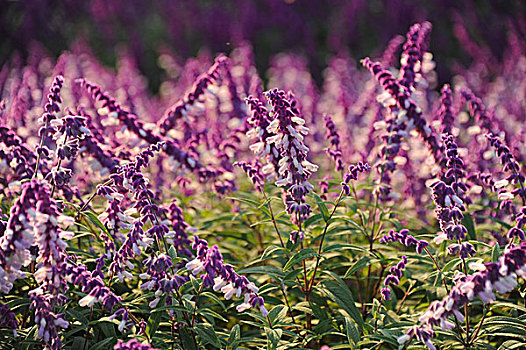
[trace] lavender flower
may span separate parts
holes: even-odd
[[[228,63],[228,57],[221,55],[215,59],[215,63],[210,68],[207,72],[198,77],[191,89],[186,94],[184,98],[179,101],[163,114],[163,116],[157,124],[160,127],[161,135],[165,136],[168,132],[170,130],[174,127],[177,120],[185,116],[196,102],[200,100],[201,96],[203,95],[210,85],[214,83],[218,78],[220,69]]]
[[[194,276],[204,272],[200,277],[203,281],[204,287],[213,287],[214,291],[221,290],[227,300],[231,298],[235,295],[239,298],[244,295],[244,302],[236,307],[237,311],[241,312],[252,307],[259,308],[264,317],[268,316],[268,312],[264,305],[264,299],[259,296],[257,287],[245,277],[237,274],[231,265],[224,265],[222,256],[217,246],[208,247],[208,243],[204,240],[194,236],[194,241],[192,248],[196,250],[196,258],[187,263],[186,267]]]
[[[464,195],[467,189],[466,185],[461,181],[465,176],[464,163],[459,156],[457,146],[451,134],[444,134],[443,139],[445,146],[445,164],[447,168],[443,173],[440,180],[436,181],[431,184],[433,191],[433,199],[436,205],[435,211],[442,231],[434,240],[438,244],[446,239],[459,243],[452,246],[448,249],[450,253],[460,253],[461,257],[475,254],[475,249],[470,243],[460,243],[466,238],[467,229],[461,222],[464,217],[462,213],[465,209],[465,205],[466,199]]]
[[[402,276],[402,271],[404,270],[407,263],[407,256],[402,256],[402,260],[398,261],[397,265],[391,267],[389,273],[384,280],[384,288],[382,288],[381,293],[384,300],[390,300],[390,291],[388,287],[391,283],[392,284],[398,285],[400,280]]]
[[[431,25],[428,21],[421,24],[417,23],[411,26],[407,34],[405,43],[403,47],[402,58],[401,76],[400,83],[411,91],[414,88],[417,78],[421,71],[421,65],[424,53],[427,48],[427,40],[431,29]]]
[[[0,303],[0,328],[6,328],[12,330],[15,337],[17,336],[18,321],[16,319],[15,315],[11,310],[9,306],[9,305]]]
[[[187,257],[191,257],[193,255],[188,248],[187,248],[191,242],[188,238],[186,231],[190,227],[185,221],[183,216],[183,212],[180,207],[176,203],[174,199],[168,209],[168,217],[171,223],[174,234],[171,238],[171,242],[167,241],[171,244],[176,248],[178,254],[181,254]]]
[[[452,129],[455,118],[452,108],[453,101],[452,100],[452,93],[449,84],[445,84],[442,88],[441,91],[440,104],[440,108],[438,112],[439,119],[442,123],[442,128],[441,133],[452,133]]]
[[[305,201],[305,195],[313,190],[313,186],[307,181],[312,173],[317,171],[318,167],[307,160],[307,155],[309,148],[303,143],[304,135],[307,135],[309,129],[304,126],[305,121],[298,114],[290,99],[282,90],[275,89],[264,93],[272,106],[272,114],[276,116],[267,127],[267,131],[275,135],[266,140],[268,144],[274,144],[280,151],[278,178],[276,182],[276,186],[288,186],[284,199],[286,204],[287,212],[291,214],[296,214],[296,218],[292,220],[299,224],[306,219],[311,211],[310,206]]]
[[[360,173],[362,173],[370,170],[371,168],[369,164],[367,163],[358,162],[356,165],[350,165],[348,169],[348,171],[344,176],[343,181],[341,184],[344,191],[344,192],[347,196],[350,195],[350,188],[348,184],[349,184],[351,180],[357,180],[359,172]]]
[[[509,183],[517,185],[518,183],[519,188],[514,189],[511,193],[512,197],[519,196],[522,200],[524,205],[526,205],[526,190],[524,186],[524,183],[526,179],[525,176],[520,173],[520,166],[511,152],[508,146],[506,146],[496,135],[490,134],[486,135],[491,145],[496,151],[497,156],[500,157],[501,163],[505,172],[509,172],[511,173],[506,179]],[[503,195],[499,195],[500,198]]]
[[[59,105],[62,101],[60,94],[64,80],[62,76],[58,74],[54,79],[49,91],[47,98],[48,100],[44,108],[44,112],[40,120],[45,124],[40,129],[38,133],[41,138],[40,144],[36,149],[38,156],[35,173],[38,173],[40,164],[39,160],[48,157],[51,153],[47,147],[46,144],[50,136],[56,132],[51,122],[57,119],[56,113],[60,111]]]
[[[410,94],[406,88],[398,82],[388,70],[383,69],[382,65],[378,62],[372,62],[368,57],[361,61],[363,65],[375,76],[376,79],[395,101],[398,108],[404,112],[399,116],[400,120],[400,124],[398,134],[404,136],[413,129],[416,129],[427,145],[437,163],[440,161],[439,156],[441,149],[436,136],[431,128],[422,116],[422,111],[411,98]],[[398,154],[398,150],[392,152]]]
[[[465,276],[459,279],[455,284],[448,295],[439,301],[434,301],[420,318],[420,326],[413,328],[405,335],[399,338],[399,343],[402,344],[417,334],[426,334],[425,338],[416,338],[422,341],[431,349],[436,349],[430,341],[433,335],[432,326],[439,326],[443,329],[451,329],[455,326],[447,318],[456,317],[461,323],[464,319],[464,315],[458,310],[478,296],[484,303],[490,303],[496,299],[494,291],[503,294],[513,290],[517,285],[517,280],[518,276],[526,279],[526,243],[524,242],[518,247],[513,247],[503,253],[497,262],[493,262],[481,264],[471,264],[470,267],[479,271],[469,276]]]
[[[239,166],[246,173],[250,180],[254,185],[257,191],[263,192],[264,184],[264,176],[262,172],[261,165],[258,159],[256,159],[250,163],[242,161],[243,162],[238,162],[234,163],[235,166]]]
[[[278,163],[280,158],[280,153],[276,145],[266,142],[273,134],[266,129],[271,124],[271,119],[265,106],[262,101],[254,97],[250,96],[245,100],[252,112],[247,121],[253,128],[247,131],[247,137],[256,141],[248,147],[258,156],[268,158],[268,164],[262,167],[262,173],[267,176],[268,180],[272,179],[278,171],[279,167]]]
[[[35,321],[38,326],[38,331],[37,335],[47,343],[51,349],[60,349],[62,345],[58,332],[60,328],[68,328],[68,323],[62,314],[56,314],[53,309],[66,303],[65,292],[68,288],[66,280],[66,255],[65,251],[66,245],[63,239],[69,239],[74,235],[70,232],[62,231],[59,226],[59,222],[66,221],[69,225],[72,221],[61,216],[55,202],[51,197],[49,185],[34,178],[28,186],[34,188],[36,204],[29,212],[30,220],[34,230],[34,238],[39,250],[39,255],[37,259],[37,270],[34,275],[35,279],[41,286],[29,292],[31,307],[35,313]]]
[[[414,236],[410,235],[408,229],[403,229],[398,232],[391,230],[379,240],[381,244],[382,243],[387,244],[390,242],[399,242],[405,246],[408,247],[413,245],[416,246],[416,252],[420,255],[423,251],[429,244],[426,240],[417,240]]]
[[[144,262],[145,267],[147,268],[146,272],[140,275],[141,279],[146,280],[141,286],[141,289],[146,290],[155,290],[155,299],[149,303],[150,308],[155,308],[160,300],[162,295],[167,295],[166,305],[171,305],[171,294],[187,281],[188,279],[182,276],[177,275],[171,276],[168,271],[174,267],[170,257],[164,254],[160,254],[156,256],[147,258]]]
[[[331,115],[327,115],[324,117],[325,121],[325,126],[327,130],[326,139],[330,141],[330,146],[326,150],[328,156],[332,158],[335,162],[335,171],[343,171],[342,151],[340,143],[340,139],[339,134],[333,121]]]
[[[34,181],[23,183],[22,189],[22,193],[11,208],[10,215],[5,232],[0,238],[0,290],[5,293],[9,292],[13,286],[14,280],[26,276],[21,267],[27,266],[31,261],[31,257],[29,249],[35,242],[35,230],[32,218],[35,214],[34,209],[40,197],[39,192],[43,184]]]
[[[140,138],[153,145],[163,142],[163,150],[175,161],[177,165],[183,165],[187,168],[193,170],[202,171],[201,166],[196,158],[190,157],[188,153],[183,150],[176,142],[164,138],[150,130],[146,129],[143,121],[139,120],[136,116],[123,109],[114,99],[110,97],[98,86],[81,78],[78,83],[88,91],[96,101],[102,102],[102,106],[101,110],[105,110],[108,116],[115,118],[122,122],[129,130]]]
[[[115,350],[159,350],[157,349],[152,347],[150,344],[146,343],[141,343],[137,340],[136,339],[132,339],[127,342],[125,342],[119,339],[117,344],[114,347]]]

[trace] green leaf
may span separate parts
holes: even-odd
[[[466,213],[465,212],[464,217],[461,221],[461,222],[466,228],[468,232],[468,236],[470,240],[476,240],[476,235],[474,223],[472,216],[468,213]]]
[[[352,320],[346,317],[345,319],[346,331],[348,340],[352,347],[353,350],[360,340],[360,334],[356,328]]]
[[[282,330],[280,329],[273,329],[266,327],[265,326],[265,331],[267,338],[268,342],[267,343],[267,350],[275,350],[281,338],[282,334]]]
[[[92,350],[100,350],[113,348],[113,346],[112,346],[115,340],[114,338],[108,338],[99,342],[88,348]],[[72,349],[78,349],[73,346],[72,345]]]
[[[314,257],[318,255],[312,248],[305,248],[296,253],[295,255],[291,257],[282,270],[286,271],[292,267],[292,266],[305,260],[306,259]]]
[[[103,231],[113,240],[112,236],[110,234],[106,228],[98,218],[95,214],[89,211],[85,211],[81,212],[81,214],[88,218],[91,222],[97,226]]]
[[[280,252],[281,254],[279,255],[284,255],[283,250],[285,250],[281,247],[274,245],[270,245],[272,246],[267,247],[261,257],[260,260],[264,260],[268,259],[274,255],[275,253]]]
[[[493,247],[491,255],[491,260],[496,263],[501,254],[500,247],[498,243],[496,241],[495,244]]]
[[[217,348],[221,348],[221,343],[217,335],[217,334],[212,325],[208,324],[197,324],[196,327],[200,340],[201,339],[206,343],[211,345]]]
[[[172,245],[168,250],[168,255],[173,259],[177,259],[178,257],[176,248]]]
[[[237,343],[238,343],[241,336],[240,326],[237,324],[231,329],[230,334],[228,340],[228,345],[232,348],[230,349],[235,350],[237,347]]]
[[[370,258],[366,256],[367,257],[363,257],[357,261],[348,269],[343,278],[345,279],[350,277],[356,272],[368,265],[369,261],[370,263]]]
[[[154,311],[150,316],[148,320],[146,329],[145,331],[149,339],[153,338],[154,335],[158,328],[164,311]],[[166,295],[162,297],[161,298],[159,302],[158,305],[164,305],[165,303]]]
[[[322,282],[323,286],[325,287],[325,291],[331,299],[339,305],[342,309],[346,311],[349,316],[356,322],[361,333],[365,325],[365,324],[359,311],[356,306],[351,292],[348,287],[343,280],[336,275],[330,272],[327,272],[331,275],[337,280],[335,281],[326,281]]]
[[[324,220],[326,223],[329,219],[330,215],[328,210],[324,202],[317,194],[313,193],[312,192],[312,196],[314,196],[321,214],[322,214]]]

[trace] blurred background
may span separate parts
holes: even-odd
[[[520,0],[485,1],[471,0],[441,0],[429,1],[407,0],[195,0],[94,0],[90,1],[62,0],[0,1],[0,65],[15,59],[30,63],[33,55],[57,57],[63,52],[81,43],[86,46],[107,66],[114,67],[120,51],[125,50],[134,57],[140,70],[148,79],[148,88],[155,93],[162,80],[162,53],[167,50],[182,62],[204,50],[213,55],[219,52],[228,52],[246,40],[253,46],[257,67],[261,74],[266,71],[274,54],[281,52],[304,53],[315,82],[321,84],[323,70],[331,56],[345,52],[357,61],[367,55],[378,56],[396,34],[405,34],[412,23],[428,20],[433,24],[430,51],[435,55],[439,83],[449,81],[455,73],[486,54],[498,64],[507,44],[508,35],[512,30],[518,39],[524,41],[526,36],[526,1]]]

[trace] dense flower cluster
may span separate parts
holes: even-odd
[[[420,318],[421,326],[415,330],[410,330],[407,335],[400,338],[398,342],[402,343],[408,340],[417,334],[418,330],[427,336],[426,337],[416,338],[426,343],[431,350],[435,349],[429,339],[433,336],[432,327],[439,326],[443,329],[451,329],[455,326],[447,318],[454,317],[461,322],[464,320],[464,315],[458,310],[477,296],[485,303],[493,302],[496,298],[494,291],[503,294],[510,291],[516,287],[518,276],[526,278],[526,243],[522,243],[520,247],[513,247],[504,253],[497,262],[486,263],[482,264],[475,264],[471,266],[479,271],[470,276],[466,276],[458,280],[446,297],[439,301],[434,301]]]
[[[196,257],[187,263],[186,267],[194,276],[204,272],[200,277],[203,281],[205,287],[213,287],[214,291],[221,291],[227,300],[235,296],[239,298],[244,296],[244,302],[235,308],[240,312],[244,311],[252,307],[258,308],[265,317],[269,314],[265,307],[263,298],[258,295],[259,289],[245,277],[237,274],[232,266],[224,263],[222,256],[217,246],[208,247],[208,243],[204,240],[194,236],[194,240],[192,247],[196,252]]]
[[[359,173],[363,173],[370,170],[371,168],[369,164],[367,163],[358,162],[356,165],[350,165],[348,169],[348,172],[344,175],[343,180],[341,184],[344,192],[347,196],[350,195],[350,190],[349,183],[353,180],[357,180],[358,176]]]
[[[15,315],[8,305],[6,304],[0,304],[0,328],[6,328],[12,330],[15,337],[17,334],[18,322],[16,319]]]
[[[228,58],[224,56],[220,56],[216,58],[214,65],[211,66],[208,71],[197,78],[192,87],[186,94],[183,99],[179,101],[168,110],[166,111],[164,115],[157,124],[160,127],[161,135],[166,135],[175,125],[178,120],[187,115],[195,104],[200,101],[201,97],[206,91],[210,85],[214,83],[218,79],[220,70],[227,63]]]
[[[327,115],[324,117],[325,121],[325,126],[327,130],[326,138],[330,143],[330,147],[326,151],[329,156],[334,160],[335,164],[335,171],[342,171],[344,168],[342,158],[342,151],[340,143],[340,137],[335,125],[332,119],[331,115]]]
[[[275,116],[267,128],[267,131],[275,135],[265,140],[269,144],[274,144],[276,148],[280,150],[278,177],[275,183],[278,186],[288,186],[284,198],[288,213],[297,217],[292,220],[299,224],[307,218],[311,211],[310,206],[305,199],[306,194],[312,191],[313,187],[308,181],[312,173],[317,171],[318,167],[307,160],[307,156],[309,149],[303,141],[304,136],[308,134],[308,128],[304,126],[305,120],[300,117],[299,112],[295,107],[293,97],[280,90],[275,89],[265,92],[265,95],[269,101],[272,107],[271,114]]]
[[[435,181],[430,185],[433,190],[433,199],[437,207],[435,210],[442,232],[433,240],[438,244],[446,239],[455,242],[459,242],[448,247],[450,254],[459,254],[463,258],[474,255],[475,250],[472,244],[468,242],[462,242],[466,237],[467,229],[461,222],[464,216],[462,212],[466,210],[464,203],[466,202],[465,194],[467,187],[462,181],[465,176],[464,163],[459,156],[457,146],[451,134],[444,134],[443,139],[445,145],[446,161],[446,170],[439,180]]]
[[[526,275],[526,195],[522,171],[526,155],[524,119],[526,82],[526,51],[518,29],[526,20],[511,21],[508,45],[500,64],[487,49],[469,40],[467,25],[456,18],[454,30],[473,56],[472,66],[456,65],[454,84],[441,87],[429,47],[431,23],[425,22],[411,26],[406,37],[395,36],[384,51],[362,61],[365,70],[334,40],[338,53],[329,59],[326,71],[310,71],[311,61],[298,54],[280,54],[270,59],[267,80],[259,78],[252,49],[235,22],[229,24],[236,37],[229,57],[221,54],[215,59],[205,50],[185,62],[169,47],[159,48],[158,66],[160,81],[147,81],[140,72],[144,62],[135,62],[131,47],[118,48],[115,70],[102,66],[83,37],[56,61],[36,45],[0,69],[0,325],[12,348],[35,337],[47,348],[113,346],[117,349],[188,348],[249,348],[257,346],[329,349],[329,345],[382,348],[404,323],[410,328],[397,340],[403,348],[411,338],[431,348],[497,346],[505,337],[494,320],[502,315],[521,317],[521,290],[511,292]],[[496,292],[505,294],[509,306],[489,305],[482,315],[478,296],[485,304],[497,300]],[[118,0],[110,6],[97,1],[99,13],[124,10]],[[283,1],[273,0],[270,6],[278,21],[289,21],[279,15]],[[412,320],[423,300],[430,305],[413,328]],[[254,4],[241,1],[240,12],[249,13]],[[352,1],[346,14],[362,5]],[[435,326],[454,331],[435,332]],[[434,247],[426,240],[435,236]],[[373,166],[379,174],[367,173]],[[281,195],[284,203],[274,202]]]
[[[413,245],[416,246],[416,252],[420,255],[429,244],[426,240],[418,240],[413,236],[409,234],[409,230],[403,229],[398,232],[391,230],[379,240],[381,244],[382,243],[387,244],[390,242],[399,242],[405,246],[408,247]]]
[[[158,350],[155,348],[151,347],[151,345],[146,343],[142,343],[135,339],[132,339],[126,342],[125,342],[121,340],[118,340],[118,342],[114,347],[115,350]]]
[[[42,114],[41,121],[44,125],[39,130],[38,134],[41,139],[40,143],[36,150],[38,157],[35,170],[37,174],[41,165],[39,161],[49,158],[51,156],[51,152],[48,146],[51,142],[50,139],[55,132],[55,128],[52,122],[57,119],[56,113],[60,112],[60,108],[59,105],[62,101],[60,94],[64,81],[63,76],[59,75],[54,78],[54,80],[49,90],[47,98],[47,102],[44,108],[44,113]]]
[[[514,189],[511,193],[513,197],[517,196],[521,198],[524,205],[526,205],[526,190],[524,186],[524,183],[526,179],[524,175],[520,173],[520,166],[511,152],[508,146],[506,146],[496,135],[490,134],[487,137],[491,145],[495,150],[497,155],[500,159],[504,171],[511,173],[506,179],[509,183],[515,185],[519,185],[519,187]],[[504,197],[506,192],[504,191],[499,193],[499,196]]]
[[[390,272],[386,277],[383,282],[384,286],[381,290],[382,297],[385,301],[390,299],[390,289],[388,288],[390,284],[399,285],[403,270],[404,270],[407,263],[407,257],[402,255],[402,258],[396,265],[391,267],[389,271]]]

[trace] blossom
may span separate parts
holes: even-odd
[[[55,133],[55,128],[52,122],[58,118],[54,113],[61,111],[59,105],[62,101],[60,94],[63,85],[64,79],[61,75],[57,75],[54,79],[47,96],[47,101],[44,108],[44,112],[40,120],[45,124],[39,130],[38,134],[41,138],[40,145],[36,149],[39,159],[48,157],[51,153],[47,147],[46,144],[47,139]],[[35,171],[38,174],[39,166],[38,159]]]
[[[324,117],[325,121],[325,126],[327,130],[327,133],[325,137],[330,143],[330,147],[326,149],[326,153],[335,161],[335,171],[343,171],[342,151],[340,143],[340,137],[335,125],[332,119],[332,115],[327,115]]]
[[[196,252],[196,257],[192,260],[186,263],[186,267],[192,274],[196,276],[200,274],[204,287],[212,287],[214,291],[221,291],[227,300],[235,296],[238,298],[244,296],[244,302],[236,307],[239,313],[251,307],[258,308],[265,318],[268,314],[268,310],[265,308],[263,298],[258,295],[259,290],[254,283],[249,281],[246,277],[237,274],[232,266],[224,263],[222,256],[217,246],[208,247],[208,243],[204,240],[194,236],[194,240],[192,247]]]
[[[234,163],[234,165],[242,168],[245,173],[246,173],[250,180],[254,185],[257,191],[262,192],[264,185],[264,176],[262,172],[261,165],[257,159],[249,163],[243,161]]]
[[[505,179],[512,184],[517,184],[520,186],[511,192],[511,197],[505,198],[509,200],[515,196],[519,196],[523,201],[526,206],[526,190],[524,184],[526,177],[520,173],[520,166],[519,164],[511,152],[510,148],[501,141],[499,137],[493,134],[488,134],[486,135],[491,145],[496,151],[497,156],[500,158],[501,163],[503,166],[503,171],[512,173]]]
[[[452,109],[452,105],[453,103],[452,98],[452,94],[451,89],[449,84],[444,84],[441,90],[440,104],[440,108],[438,112],[439,118],[442,123],[442,128],[441,133],[452,133],[452,127],[455,120],[455,116]]]
[[[30,217],[38,198],[39,185],[35,182],[25,182],[22,187],[22,192],[19,198],[17,198],[10,210],[10,216],[6,225],[6,229],[0,239],[0,290],[5,293],[9,292],[13,286],[14,280],[26,276],[21,267],[27,266],[31,261],[31,257],[29,249],[34,243],[34,227]]]
[[[404,245],[408,247],[412,245],[416,246],[416,250],[418,254],[421,254],[423,251],[429,244],[426,240],[418,240],[413,236],[409,234],[409,230],[403,229],[398,232],[391,230],[379,240],[380,242],[386,244],[390,242],[394,242],[397,241]]]
[[[18,321],[16,319],[15,315],[11,310],[9,306],[9,305],[0,303],[0,328],[4,328],[11,329],[13,332],[14,336],[17,336]]]
[[[384,300],[390,300],[390,292],[388,286],[392,284],[398,285],[401,277],[402,277],[402,271],[404,270],[407,263],[407,257],[402,255],[402,258],[396,265],[391,267],[388,274],[384,280],[384,288],[382,288],[381,293]]]
[[[290,214],[295,214],[298,216],[292,220],[297,223],[301,222],[310,214],[311,210],[305,199],[306,194],[312,191],[313,187],[308,181],[311,174],[317,171],[318,167],[307,160],[307,156],[309,149],[304,142],[304,136],[308,134],[308,129],[304,126],[305,120],[300,117],[299,113],[291,101],[291,94],[287,96],[283,90],[274,89],[264,93],[272,107],[271,113],[276,116],[265,130],[275,135],[267,139],[268,144],[274,144],[276,148],[280,150],[278,177],[275,183],[278,186],[288,186],[284,196],[287,212]]]
[[[461,323],[464,317],[459,310],[465,305],[476,297],[478,297],[485,303],[490,303],[496,299],[495,291],[501,294],[507,293],[515,288],[518,284],[517,280],[518,276],[526,278],[526,242],[522,242],[520,246],[507,249],[497,262],[492,262],[476,265],[478,272],[468,276],[463,276],[458,279],[448,295],[441,300],[434,301],[429,307],[427,311],[419,318],[420,325],[410,329],[407,335],[399,338],[400,343],[407,341],[410,337],[416,336],[418,340],[422,341],[431,349],[436,349],[430,341],[434,333],[432,330],[432,326],[439,326],[443,329],[451,329],[455,326],[447,318],[456,317]]]
[[[159,350],[157,349],[152,347],[150,344],[146,343],[142,343],[135,339],[132,339],[126,342],[123,341],[119,339],[117,344],[114,347],[115,350]]]
[[[406,41],[403,47],[402,57],[401,62],[402,62],[400,84],[406,87],[410,90],[413,88],[422,69],[422,60],[427,47],[427,43],[431,29],[431,23],[427,22],[421,23],[423,24],[417,23],[411,26],[406,36]]]
[[[200,100],[201,96],[207,91],[208,87],[218,79],[220,70],[227,64],[228,58],[223,55],[219,55],[215,60],[214,64],[209,69],[209,70],[197,78],[192,87],[185,95],[183,99],[180,100],[174,105],[167,110],[157,124],[160,129],[161,135],[166,135],[176,124],[177,120],[185,116],[190,110],[193,104]]]

